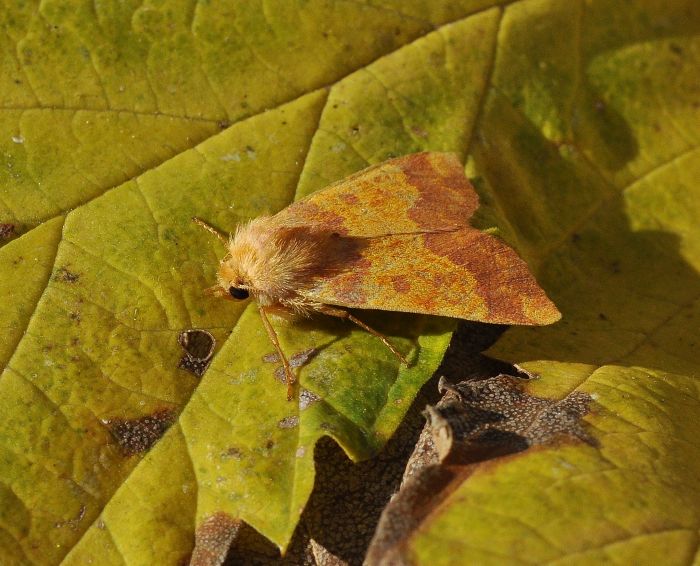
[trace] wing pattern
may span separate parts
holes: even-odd
[[[391,236],[364,239],[358,243],[355,256],[348,258],[342,271],[331,277],[319,278],[314,286],[303,294],[320,302],[353,308],[374,309],[431,314],[492,323],[537,325],[553,323],[560,318],[560,313],[531,275],[525,262],[501,240],[472,228],[468,227],[452,232]]]
[[[322,303],[354,308],[423,313],[494,323],[515,324],[548,324],[560,319],[560,313],[537,283],[523,260],[501,240],[469,226],[468,221],[478,206],[478,196],[464,174],[463,166],[455,154],[426,152],[394,159],[360,172],[289,206],[274,218],[282,226],[303,228],[312,238],[314,233],[328,242],[326,265],[311,286],[302,291],[303,295]]]

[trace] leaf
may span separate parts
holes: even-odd
[[[221,249],[188,223],[194,213],[223,229],[264,211],[272,212],[330,182],[387,157],[424,149],[460,152],[481,195],[480,226],[497,228],[537,271],[540,282],[564,313],[564,322],[547,329],[509,331],[492,352],[510,361],[552,360],[540,383],[549,385],[603,365],[613,393],[634,372],[644,384],[671,373],[664,388],[640,391],[648,420],[658,418],[664,395],[687,390],[697,373],[698,217],[697,39],[699,18],[696,3],[516,1],[489,10],[495,2],[455,2],[196,4],[25,3],[1,10],[0,88],[2,108],[0,223],[16,225],[17,237],[1,248],[4,320],[10,321],[1,342],[0,412],[1,548],[7,563],[60,563],[82,564],[179,563],[192,553],[196,530],[220,512],[242,519],[284,548],[313,484],[312,444],[329,432],[354,459],[370,456],[389,437],[445,348],[449,325],[399,317],[384,324],[401,346],[421,348],[414,370],[400,374],[372,340],[339,324],[286,327],[281,334],[288,352],[319,351],[300,372],[311,404],[297,415],[283,399],[256,316],[203,298]],[[693,398],[655,427],[658,476],[670,480],[669,495],[692,481],[675,457],[674,433],[690,440],[697,413]],[[616,547],[631,554],[653,514],[663,517],[651,528],[697,530],[697,519],[681,504],[665,506],[652,496],[637,521],[627,521],[630,498],[616,497],[610,503],[631,541]],[[178,366],[180,331],[206,328],[222,345],[201,382]],[[124,455],[118,430],[153,430],[171,413],[178,419],[146,455]],[[595,543],[620,539],[623,530],[594,510],[582,517]],[[483,541],[501,540],[498,521],[491,521],[478,531]],[[654,473],[629,477],[629,495]],[[580,500],[562,495],[560,508],[580,507]],[[668,540],[690,540],[686,532],[669,531]],[[19,270],[13,266],[18,257],[32,258]]]
[[[452,499],[452,493],[461,489],[474,473],[489,466],[487,461],[526,450],[530,447],[580,441],[596,445],[580,419],[588,412],[592,397],[579,391],[574,391],[558,401],[532,396],[525,392],[519,380],[508,375],[501,374],[484,380],[463,381],[453,386],[441,377],[438,388],[446,393],[436,406],[427,405],[425,413],[428,420],[406,469],[405,480],[399,492],[389,503],[383,513],[367,556],[368,564],[410,563],[411,547],[422,531],[431,532],[434,517],[444,514],[462,518],[461,501]],[[451,545],[441,552],[453,556],[457,545]],[[461,529],[470,527],[461,524]]]
[[[692,378],[636,368],[604,367],[542,362],[527,365],[542,378],[524,383],[522,393],[501,377],[458,387],[464,400],[456,404],[453,393],[448,393],[432,420],[435,443],[445,436],[445,418],[460,437],[459,428],[472,430],[450,454],[441,455],[442,465],[428,465],[410,479],[385,511],[368,556],[368,564],[452,564],[455,556],[467,556],[481,565],[523,561],[584,564],[607,562],[646,563],[656,560],[671,564],[691,563],[696,544],[693,530],[700,487],[696,442],[697,424],[674,421],[676,415],[700,409],[700,391]],[[584,416],[584,428],[578,423],[586,398],[593,399],[592,410]],[[468,420],[456,418],[455,411],[463,404]],[[510,454],[494,459],[486,458],[487,450],[493,455]],[[538,399],[538,393],[559,401]],[[539,446],[521,453],[524,445]]]

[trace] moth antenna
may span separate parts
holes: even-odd
[[[192,217],[193,222],[201,227],[215,236],[226,246],[228,245],[229,241],[227,237],[223,234],[207,223],[197,217]]]

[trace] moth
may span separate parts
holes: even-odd
[[[500,324],[541,325],[556,322],[562,315],[533,278],[525,262],[500,239],[470,226],[468,221],[478,207],[478,197],[455,153],[421,152],[389,160],[356,173],[288,206],[273,216],[261,216],[239,225],[229,238],[198,218],[192,220],[221,240],[227,251],[219,265],[216,285],[208,290],[210,294],[236,301],[255,300],[266,331],[284,366],[288,400],[293,398],[295,376],[268,315],[274,313],[308,316],[318,313],[349,320],[377,337],[406,366],[407,360],[386,337],[354,315],[349,309],[375,309],[435,315]]]

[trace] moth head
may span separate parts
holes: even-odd
[[[248,277],[244,274],[231,256],[228,255],[222,259],[219,267],[216,290],[216,295],[237,301],[243,301],[247,299],[251,296],[253,289]]]
[[[220,262],[217,277],[217,285],[206,291],[211,295],[236,301],[241,301],[252,298],[262,306],[279,303],[281,299],[294,295],[299,283],[293,279],[306,267],[308,254],[297,245],[288,237],[281,236],[271,217],[261,216],[253,220],[239,225],[234,233],[228,239],[197,218],[196,223],[217,236],[227,249],[227,253]]]

